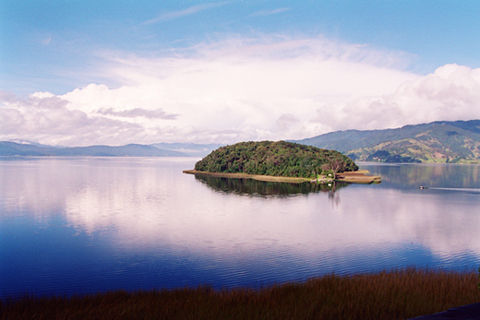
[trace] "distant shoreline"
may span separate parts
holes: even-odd
[[[241,179],[249,179],[267,182],[290,183],[298,184],[306,182],[324,184],[336,181],[341,182],[365,184],[374,183],[381,183],[381,176],[370,176],[368,170],[361,170],[350,172],[337,173],[337,179],[330,178],[326,176],[323,176],[318,179],[298,177],[271,176],[269,175],[258,175],[243,173],[208,172],[207,171],[191,170],[183,170],[183,173],[189,174],[209,176],[222,178]]]

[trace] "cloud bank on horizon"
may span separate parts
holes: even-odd
[[[232,143],[244,140],[258,140],[301,139],[337,130],[354,129],[381,129],[440,120],[467,120],[480,118],[480,69],[453,63],[440,66],[425,75],[406,68],[416,55],[397,50],[378,49],[373,46],[344,41],[325,36],[289,35],[281,33],[260,33],[255,36],[237,35],[215,40],[204,39],[188,46],[171,47],[167,50],[153,50],[146,52],[123,50],[94,50],[97,63],[88,72],[96,74],[95,80],[57,94],[40,90],[24,95],[15,94],[8,90],[0,91],[0,140],[21,139],[56,145],[76,145],[172,142]],[[228,7],[231,2],[212,2],[169,11],[144,19],[140,26],[153,27],[210,11]],[[283,7],[254,10],[246,16],[250,19],[275,18],[294,12],[296,8]],[[45,47],[55,45],[55,37],[48,33],[48,42],[42,42]]]
[[[403,71],[396,66],[403,64],[406,58],[404,54],[393,52],[384,52],[357,45],[336,42],[323,38],[269,39],[231,39],[211,44],[202,44],[183,52],[155,58],[147,58],[121,52],[108,54],[102,72],[122,84],[115,88],[93,83],[60,95],[38,91],[23,99],[4,92],[0,97],[0,139],[27,139],[44,143],[69,145],[145,143],[186,141],[204,143],[231,143],[242,140],[279,139],[300,139],[336,130],[351,129],[379,129],[439,120],[466,120],[480,117],[480,70],[453,64],[440,67],[431,74],[421,75]]]

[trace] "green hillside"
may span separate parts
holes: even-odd
[[[372,130],[364,131],[356,130],[338,131],[295,142],[322,148],[335,149],[347,155],[355,160],[389,162],[415,162],[448,163],[480,163],[480,120],[472,120],[470,121],[444,121],[415,125],[408,125],[401,128],[381,130]]]
[[[195,164],[195,170],[213,172],[236,173],[242,173],[264,175],[298,177],[315,177],[323,172],[333,170],[338,172],[359,170],[352,160],[336,151],[321,149],[311,146],[282,141],[275,142],[269,141],[262,141],[260,142],[243,142],[223,147],[217,149]]]

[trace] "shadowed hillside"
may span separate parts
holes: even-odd
[[[319,147],[338,150],[355,160],[389,162],[425,162],[448,163],[480,163],[480,120],[473,120],[469,121],[442,121],[416,125],[408,125],[401,128],[381,130],[354,130],[338,131],[302,140],[295,142]]]

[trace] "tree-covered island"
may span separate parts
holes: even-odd
[[[204,174],[235,178],[252,178],[257,180],[287,182],[330,182],[335,179],[343,179],[350,173],[358,177],[367,177],[362,173],[358,173],[358,166],[349,158],[339,152],[285,141],[265,141],[255,142],[249,141],[218,148],[196,163],[195,170],[186,170],[185,173]],[[374,182],[369,180],[364,182]]]

